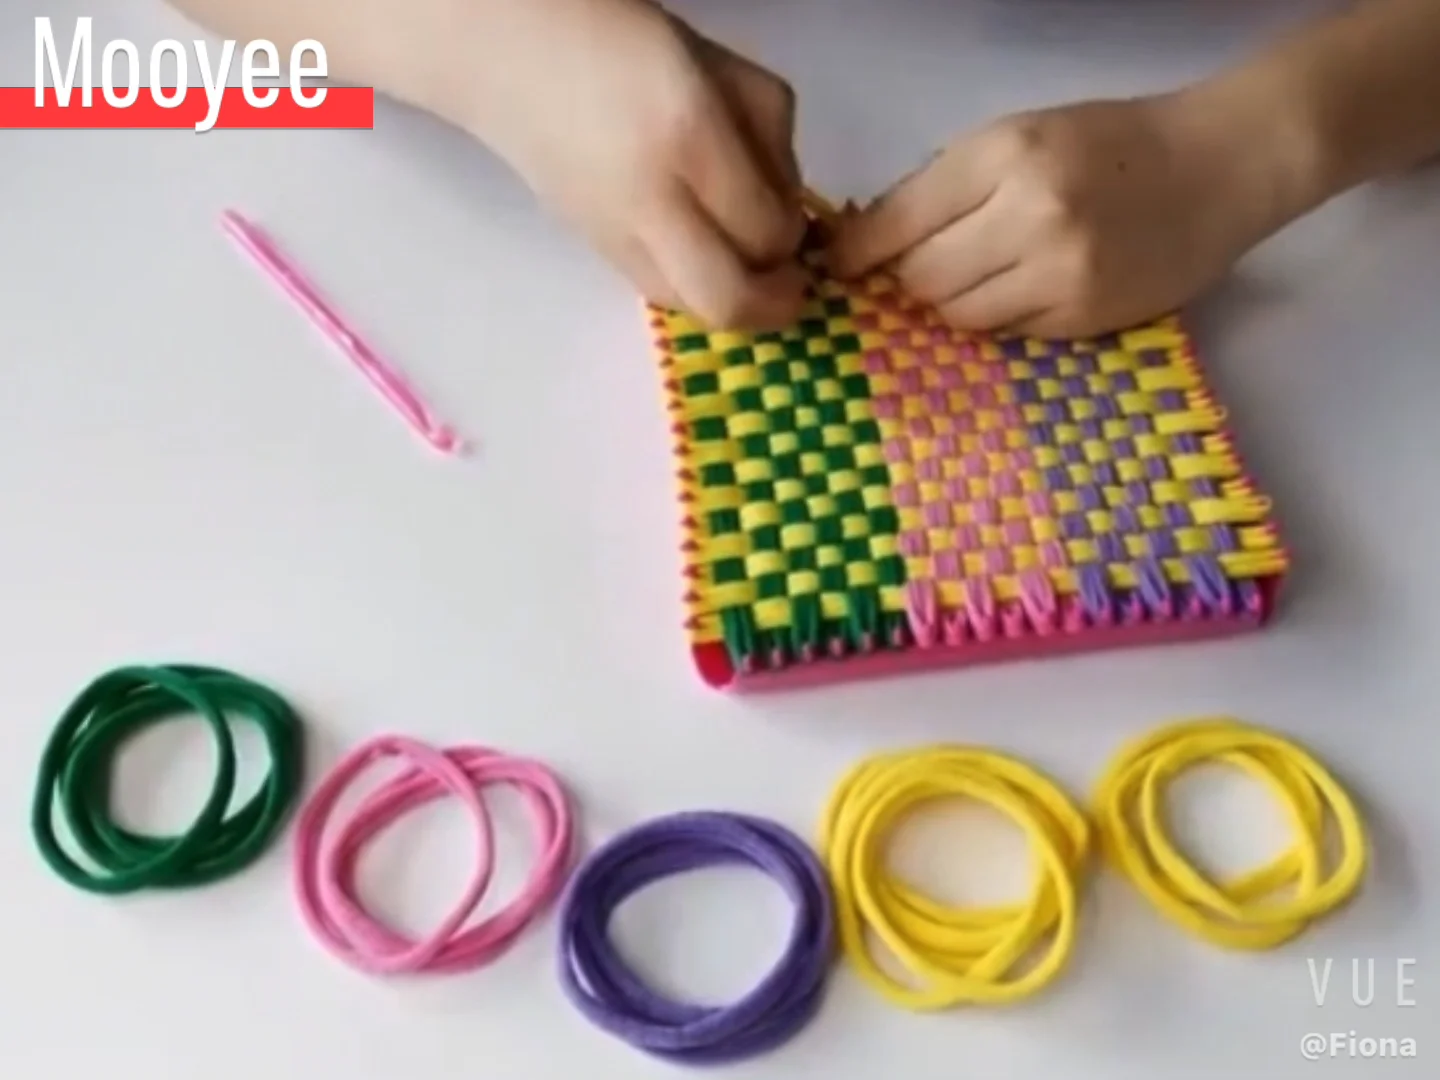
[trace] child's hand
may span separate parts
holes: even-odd
[[[652,301],[689,311],[711,326],[772,328],[799,316],[805,279],[795,255],[805,226],[793,148],[794,104],[790,88],[777,76],[696,35],[645,0],[489,0],[499,10],[488,27],[494,39],[474,71],[478,104],[470,127],[518,170],[542,199],[576,227]]]
[[[1169,312],[1215,282],[1259,236],[1271,194],[1260,162],[1266,151],[1244,135],[1247,125],[1211,106],[1178,96],[1134,101],[1085,103],[1006,118],[956,143],[840,227],[832,256],[836,271],[848,277],[887,265],[912,295],[937,305],[948,321],[967,330],[1010,331],[1048,337],[1086,336],[1118,329]]]

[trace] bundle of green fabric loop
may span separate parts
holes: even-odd
[[[303,781],[303,731],[295,711],[277,693],[246,678],[220,669],[191,665],[120,667],[97,678],[75,699],[58,721],[42,756],[32,809],[32,830],[40,852],[51,868],[70,884],[94,893],[119,894],[150,888],[182,888],[206,884],[231,875],[253,863],[269,846],[294,806]],[[116,822],[111,804],[113,762],[122,742],[157,723],[196,713],[210,725],[216,748],[216,765],[211,791],[191,825],[180,835],[152,836],[130,830]],[[261,729],[270,757],[270,768],[257,793],[232,812],[238,766],[229,717],[248,719]],[[95,870],[85,867],[63,849],[56,835],[57,814]]]

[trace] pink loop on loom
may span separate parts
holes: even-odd
[[[314,934],[331,952],[358,969],[374,974],[453,972],[475,968],[494,960],[557,894],[569,870],[574,824],[566,792],[552,771],[538,762],[472,746],[439,750],[402,736],[379,736],[353,749],[322,781],[298,816],[294,869],[296,894],[303,917]],[[356,867],[362,847],[406,812],[448,794],[458,797],[470,811],[477,827],[476,872],[456,906],[427,939],[417,942],[387,926],[366,910],[356,894]],[[541,857],[519,895],[499,912],[462,931],[490,885],[493,869],[494,845],[491,818],[478,789],[494,783],[506,783],[520,791],[532,816]],[[323,843],[326,824],[343,792],[370,765],[392,756],[407,759],[411,766],[366,796],[326,850]]]

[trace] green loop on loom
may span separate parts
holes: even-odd
[[[816,653],[822,648],[823,620],[820,601],[816,595],[803,595],[795,598],[792,602],[792,648],[797,655],[806,656]]]
[[[733,663],[737,668],[742,670],[749,664],[755,661],[757,649],[756,630],[751,612],[744,608],[728,608],[721,612],[723,635]]]
[[[302,779],[303,741],[300,721],[288,703],[272,690],[228,671],[191,665],[120,667],[95,679],[64,712],[51,735],[41,759],[32,809],[32,833],[48,866],[71,885],[93,893],[118,895],[148,888],[182,888],[208,884],[244,869],[263,853],[284,822],[299,793]],[[212,791],[187,831],[175,836],[151,836],[133,832],[116,823],[110,810],[113,758],[125,740],[160,722],[196,712],[210,725],[217,751]],[[243,717],[259,726],[270,753],[270,768],[259,790],[242,806],[227,815],[237,779],[235,747],[227,716]],[[100,869],[98,874],[81,865],[61,848],[54,829],[57,810],[81,851]]]
[[[881,628],[881,609],[877,589],[866,587],[857,587],[849,591],[847,621],[852,646],[858,650],[877,644]]]

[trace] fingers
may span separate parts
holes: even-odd
[[[721,229],[690,192],[680,190],[651,216],[647,234],[641,238],[657,270],[675,291],[681,306],[712,328],[739,329],[774,329],[788,324],[798,317],[804,301],[805,275],[797,263],[785,263],[764,271],[748,266]]]
[[[731,239],[741,256],[753,266],[771,266],[796,254],[804,223],[798,204],[787,205],[766,174],[757,155],[724,104],[719,104],[696,140],[688,160],[683,167],[686,181],[712,221]]]
[[[794,150],[794,96],[789,86],[771,72],[683,25],[679,26],[714,91],[715,101],[699,118],[683,166],[685,178],[715,223],[731,238],[743,257],[753,266],[767,267],[794,257],[804,233],[805,220],[800,199],[800,172]]]
[[[970,288],[948,298],[937,305],[937,310],[947,323],[960,329],[983,333],[1006,332],[1029,333],[1032,325],[1048,313],[1038,304],[1035,275],[1031,267],[1023,264],[986,278]]]
[[[1013,224],[1004,213],[996,213],[997,205],[993,200],[981,208],[939,229],[894,260],[891,269],[908,293],[921,301],[936,305],[975,288],[988,279],[1014,268],[1019,262],[1020,252]]]
[[[802,176],[795,144],[796,109],[794,94],[787,85],[777,90],[751,94],[745,114],[749,122],[747,126],[762,159],[769,167],[782,195],[787,211],[800,218],[803,227],[802,204]]]
[[[617,269],[627,277],[649,303],[673,310],[684,307],[682,298],[668,280],[645,247],[637,241],[631,240],[622,244],[601,245],[603,251]]]
[[[841,222],[831,252],[831,267],[840,277],[856,277],[889,262],[962,217],[980,209],[996,190],[996,179],[969,159],[963,143],[942,152],[927,165],[901,180],[867,208]]]
[[[705,40],[702,48],[714,57],[717,80],[731,107],[737,122],[788,210],[801,206],[801,173],[795,149],[795,96],[791,87],[774,74],[716,42]]]
[[[743,79],[730,93],[741,133],[779,198],[792,229],[797,233],[804,230],[801,172],[794,144],[795,113],[793,97],[786,87],[782,90]],[[798,240],[787,236],[785,255],[791,254]]]

